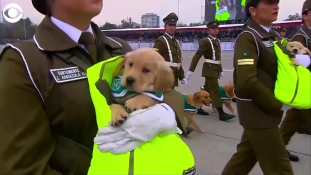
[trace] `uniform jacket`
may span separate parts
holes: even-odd
[[[23,174],[44,175],[77,174],[87,174],[88,169],[92,155],[93,141],[98,129],[96,123],[95,112],[90,95],[85,72],[69,62],[65,61],[54,53],[59,52],[70,52],[81,61],[91,66],[98,62],[112,57],[115,50],[121,49],[124,54],[132,50],[126,42],[121,39],[105,37],[96,24],[92,23],[92,28],[96,36],[98,49],[98,59],[94,60],[61,30],[46,16],[38,27],[32,41],[10,45],[1,53],[0,62],[0,102],[0,125],[1,129],[0,136],[0,174]],[[174,99],[178,98],[182,101],[182,95],[174,91],[164,96],[164,102],[170,104],[184,123],[183,104],[176,104]],[[184,128],[178,120],[180,129]],[[107,84],[107,89],[111,88]]]
[[[153,48],[160,53],[165,60],[165,61],[169,62],[178,63],[182,63],[182,51],[180,47],[180,45],[176,38],[172,38],[166,34],[164,34],[155,40],[155,42]],[[178,80],[181,80],[185,78],[183,67],[181,66],[179,69],[175,67],[171,67],[173,71],[175,79],[175,86],[178,86]],[[169,54],[169,50],[168,48],[165,40],[164,37],[166,38],[169,44],[172,54],[172,60],[170,60]]]
[[[234,79],[235,93],[237,97],[237,105],[238,115],[240,119],[240,124],[245,128],[253,129],[276,128],[281,122],[283,111],[280,110],[282,106],[281,102],[276,99],[274,95],[274,87],[277,75],[277,57],[273,45],[273,41],[281,39],[275,31],[268,32],[261,26],[252,20],[249,20],[243,31],[238,37],[235,44],[234,57],[234,68],[235,68],[233,76]]]
[[[306,25],[302,25],[300,28],[291,40],[292,41],[296,41],[301,43],[310,50],[311,50],[311,29],[309,29]],[[307,68],[311,71],[311,65]]]
[[[204,56],[204,60],[205,59],[213,60],[213,52],[211,44],[209,40],[210,39],[211,40],[215,51],[215,55],[216,61],[221,61],[221,45],[220,40],[211,36],[208,36],[200,41],[199,43],[199,47],[196,53],[193,58],[189,68],[189,71],[194,72],[197,65],[201,57]],[[222,68],[221,64],[216,64],[208,63],[204,62],[202,70],[202,77],[206,77],[219,78],[220,73],[223,71]]]

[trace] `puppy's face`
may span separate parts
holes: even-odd
[[[127,53],[124,58],[120,66],[118,67],[124,67],[124,73],[121,79],[121,84],[129,90],[134,91],[140,93],[147,91],[156,92],[161,92],[165,91],[169,89],[173,86],[174,82],[174,77],[171,69],[166,63],[162,56],[157,52],[153,49],[149,48],[143,48]]]
[[[194,93],[193,98],[193,102],[196,107],[199,107],[203,105],[201,104],[207,105],[205,106],[209,106],[212,101],[210,97],[210,95],[207,91],[203,90],[201,90],[199,91]]]
[[[233,98],[235,97],[234,92],[234,86],[232,82],[228,82],[224,87],[224,89],[226,93],[228,96],[228,97]]]
[[[295,42],[290,42],[287,44],[287,48],[291,53],[298,54],[306,54],[305,47],[299,42],[293,41]]]

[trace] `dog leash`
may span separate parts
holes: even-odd
[[[186,84],[183,85],[185,85],[194,93],[195,92],[188,84],[187,82]]]

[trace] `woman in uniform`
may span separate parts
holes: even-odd
[[[271,29],[272,23],[277,20],[279,8],[279,0],[246,0],[246,14],[249,19],[245,25],[243,30],[236,40],[234,54],[234,65],[235,69],[233,74],[236,98],[237,108],[240,123],[244,129],[242,136],[241,141],[237,146],[237,151],[228,162],[221,175],[226,175],[249,174],[258,161],[263,173],[269,175],[275,174],[292,175],[293,171],[284,145],[278,125],[279,125],[282,119],[283,111],[289,108],[276,99],[274,93],[274,87],[277,77],[277,59],[273,42],[280,39],[278,34]]]

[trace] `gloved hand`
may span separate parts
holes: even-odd
[[[187,84],[187,80],[185,78],[181,80],[182,85],[183,84]]]
[[[188,82],[191,78],[193,74],[193,72],[189,71],[188,71],[186,75],[186,79]]]
[[[138,147],[144,143],[153,139],[156,135],[161,134],[168,134],[177,133],[177,123],[175,119],[175,114],[171,107],[166,104],[162,103],[146,109],[138,110],[130,114],[129,118],[128,118],[124,124],[119,127],[115,128],[109,125],[109,126],[102,128],[98,131],[98,137],[94,138],[94,143],[98,145],[99,150],[103,152],[110,151],[115,154],[119,154],[127,152],[132,150]]]
[[[223,78],[223,72],[222,72],[219,74],[220,78]]]
[[[305,67],[309,67],[311,63],[311,59],[308,55],[298,54],[296,55],[295,55],[297,60],[298,60],[301,66]]]

